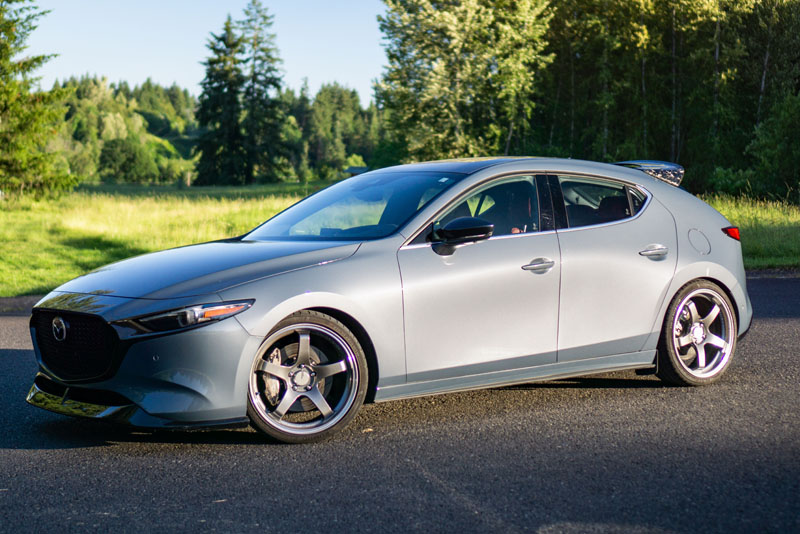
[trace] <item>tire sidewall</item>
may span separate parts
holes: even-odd
[[[659,376],[666,381],[682,385],[698,386],[710,384],[718,381],[728,368],[735,353],[738,335],[738,323],[732,302],[724,290],[714,283],[707,280],[695,280],[685,285],[677,292],[670,305],[664,320],[661,337],[658,349],[659,355]],[[673,327],[675,316],[682,301],[691,293],[699,289],[703,289],[714,292],[718,298],[724,301],[730,313],[733,332],[730,355],[720,370],[710,377],[698,377],[692,374],[687,370],[679,359],[673,336]]]
[[[358,373],[355,398],[345,414],[336,424],[329,428],[313,433],[300,435],[284,431],[270,424],[264,420],[252,404],[249,384],[248,388],[247,413],[252,425],[258,430],[278,441],[286,443],[305,443],[318,441],[326,439],[347,426],[357,414],[365,399],[368,383],[368,368],[364,351],[355,335],[342,323],[329,315],[320,312],[309,310],[304,310],[290,315],[278,323],[265,338],[265,342],[274,333],[284,328],[302,323],[316,324],[331,330],[340,336],[349,346],[355,356],[354,360]],[[258,351],[254,358],[258,358]]]

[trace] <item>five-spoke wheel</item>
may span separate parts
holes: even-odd
[[[319,312],[303,311],[289,317],[280,323],[261,345],[254,359],[250,375],[248,414],[254,426],[278,440],[295,443],[313,441],[324,438],[343,427],[354,417],[366,394],[367,368],[364,353],[357,339],[341,322]]]
[[[737,335],[736,317],[728,296],[715,284],[706,280],[697,280],[683,287],[678,293],[670,306],[665,321],[659,351],[659,376],[667,381],[682,385],[700,385],[709,383],[717,379],[728,365],[735,350]]]

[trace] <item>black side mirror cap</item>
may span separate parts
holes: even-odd
[[[444,255],[451,255],[457,246],[487,239],[492,236],[495,225],[481,218],[471,217],[461,217],[451,221],[441,228],[437,230],[437,234],[442,238],[442,242],[434,244],[434,250],[437,254]]]

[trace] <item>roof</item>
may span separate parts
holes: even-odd
[[[470,174],[491,166],[509,162],[518,161],[522,159],[533,159],[528,157],[488,157],[484,158],[470,158],[443,160],[408,164],[381,169],[380,172],[403,172],[412,171],[450,172]]]
[[[486,157],[484,158],[467,158],[414,163],[379,169],[372,172],[440,172],[472,174],[491,167],[502,167],[498,172],[512,171],[517,172],[522,170],[526,172],[583,173],[624,179],[640,185],[650,185],[654,182],[675,184],[674,182],[653,174],[641,168],[644,163],[683,170],[679,165],[663,162],[640,161],[624,162],[629,164],[624,165],[566,158],[532,157]]]

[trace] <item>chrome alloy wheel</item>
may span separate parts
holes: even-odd
[[[731,356],[735,340],[735,323],[733,314],[727,301],[711,288],[698,288],[687,294],[678,305],[672,325],[672,341],[680,364],[691,376],[701,379],[710,378],[723,371]]]
[[[254,359],[249,381],[250,402],[257,415],[263,422],[281,432],[295,436],[308,436],[322,433],[334,426],[347,414],[358,396],[359,370],[353,349],[338,333],[322,325],[310,323],[298,323],[277,330],[264,341]]]

